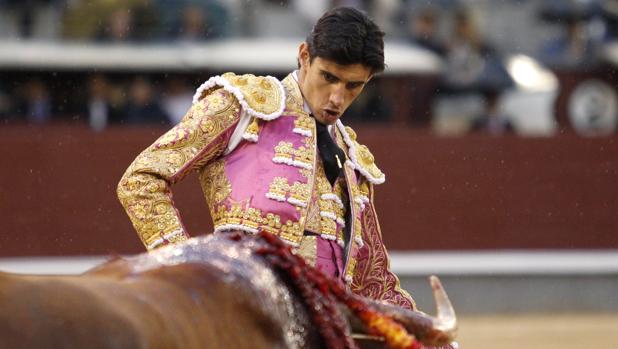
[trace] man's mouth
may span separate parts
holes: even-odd
[[[331,118],[338,117],[339,114],[340,113],[334,110],[328,109],[324,109],[324,111],[325,115]]]

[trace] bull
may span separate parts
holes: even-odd
[[[325,310],[314,304],[314,309],[308,308],[301,293],[290,282],[290,275],[281,274],[263,255],[255,252],[269,249],[268,242],[258,238],[232,239],[222,234],[197,237],[180,244],[166,246],[155,251],[126,258],[114,258],[80,275],[60,276],[47,276],[0,273],[0,348],[64,348],[120,349],[127,348],[173,349],[232,348],[325,348],[324,337],[313,315]],[[433,277],[431,281],[437,308],[436,317],[374,301],[364,300],[368,307],[396,321],[425,346],[440,346],[450,344],[456,334],[457,322],[453,308],[438,279]],[[357,338],[350,346],[360,343],[361,347],[386,347],[385,343],[348,307],[339,305],[351,338]]]

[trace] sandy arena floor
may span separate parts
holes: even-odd
[[[550,315],[476,316],[463,316],[458,319],[460,323],[458,340],[461,349],[523,349],[586,349],[590,348],[599,349],[618,349],[618,314],[568,314]]]

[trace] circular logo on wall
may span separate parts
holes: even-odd
[[[590,79],[582,82],[575,88],[569,97],[568,106],[569,121],[577,133],[586,136],[595,136],[611,134],[616,128],[618,116],[618,98],[615,90],[608,84],[600,80]]]

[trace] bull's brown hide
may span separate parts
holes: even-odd
[[[235,241],[220,235],[192,238],[183,244],[164,247],[152,252],[124,259],[117,258],[83,274],[74,276],[41,276],[0,273],[0,349],[29,348],[33,349],[76,348],[126,349],[145,348],[153,349],[254,348],[322,348],[322,343],[299,297],[267,263],[252,252],[266,247],[264,240],[246,239]],[[433,318],[425,314],[367,300],[374,308],[396,319],[422,342],[431,345],[442,345],[453,340],[457,325],[452,307],[438,280],[433,278],[432,283],[438,307],[438,318]],[[367,331],[346,309],[342,308],[353,330]],[[381,347],[381,342],[365,341],[362,347]]]
[[[80,276],[37,276],[0,273],[0,348],[145,348],[160,349],[183,348],[280,348],[312,346],[307,333],[289,333],[293,326],[307,328],[306,317],[293,297],[274,274],[254,257],[238,256],[231,264],[229,260],[239,253],[232,243],[219,238],[217,250],[198,243],[126,259],[116,259]],[[278,300],[268,296],[270,291],[263,288],[269,284]],[[251,274],[262,279],[256,283]]]

